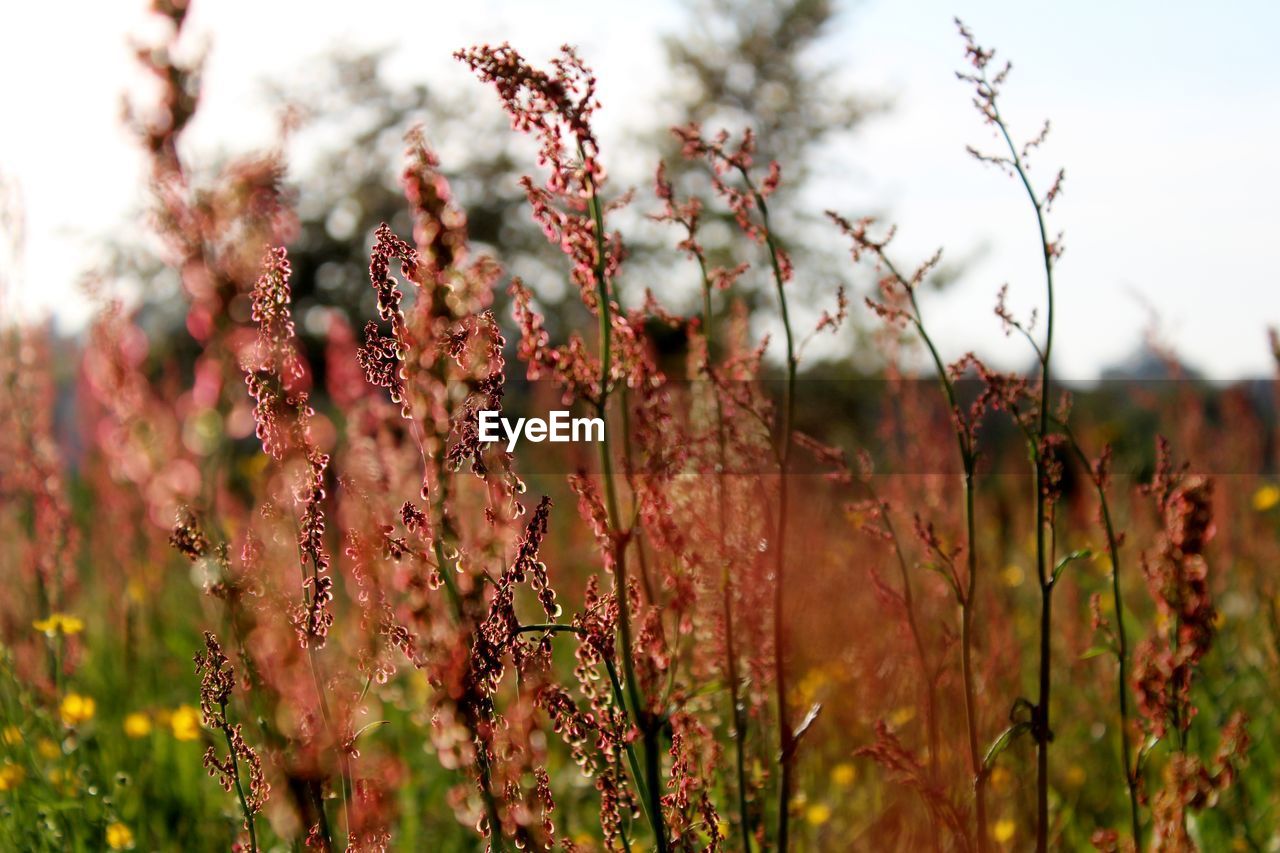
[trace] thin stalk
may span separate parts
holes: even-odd
[[[223,730],[231,760],[232,777],[242,811],[249,836],[250,848],[251,853],[257,853],[258,848],[254,816],[248,805],[248,801],[243,789],[239,771],[237,753],[232,740],[229,729],[224,723]],[[222,717],[225,722],[227,709],[227,704],[224,699],[220,704]]]
[[[620,402],[619,406],[623,436],[623,455],[624,475],[632,496],[632,518],[639,517],[639,495],[635,487],[629,405],[627,390],[625,386],[620,389]],[[650,575],[643,539],[636,536],[635,542],[642,586],[647,601],[651,604],[657,604],[656,591]]]
[[[717,496],[718,554],[721,566],[721,579],[726,638],[726,658],[734,736],[737,801],[744,853],[751,853],[751,827],[746,796],[745,747],[747,724],[740,696],[733,601],[734,597],[732,574],[727,556],[726,522],[728,511],[725,479],[728,475],[723,405],[718,387],[713,382],[711,387],[716,409],[718,475],[716,479]],[[703,303],[702,324],[708,362],[712,356],[713,341],[712,322],[711,284],[704,257],[699,250],[697,258],[702,278]]]
[[[648,792],[637,756],[630,742],[624,742],[624,750],[627,756],[629,766],[641,795],[640,802],[647,821],[652,824],[652,819],[649,813],[650,806]],[[571,633],[579,637],[585,633],[583,629],[573,625],[558,623],[539,623],[521,626],[515,633]],[[624,690],[621,685],[614,662],[606,658],[605,662],[614,699],[620,709],[625,710]]]
[[[316,648],[308,642],[306,648],[309,667],[321,716],[321,720],[330,736],[336,743],[337,739],[333,727],[328,702],[323,688]],[[314,555],[307,555],[299,545],[299,567],[303,582],[303,604],[310,608],[311,596],[306,585],[309,579],[315,585],[319,580],[319,566]],[[334,846],[321,791],[317,790],[313,792],[320,820],[320,825],[327,849],[332,850]],[[347,773],[345,762],[340,758],[340,771],[344,822],[348,813],[347,784]],[[312,573],[308,579],[306,568],[307,559],[311,561]],[[300,537],[296,516],[294,520],[295,532]]]
[[[1053,340],[1054,314],[1053,250],[1047,234],[1044,205],[1030,182],[1021,156],[992,98],[991,107],[992,117],[1010,152],[1010,162],[1034,209],[1039,232],[1046,287],[1046,334],[1043,348],[1038,351],[1041,377],[1040,407],[1037,433],[1038,445],[1032,449],[1035,466],[1036,546],[1037,568],[1041,589],[1039,690],[1033,734],[1037,745],[1037,809],[1036,846],[1038,853],[1045,853],[1048,848],[1048,751],[1052,736],[1050,713],[1051,683],[1051,619],[1053,580],[1050,567],[1053,559],[1046,537],[1046,497],[1047,473],[1043,456],[1044,443],[1049,431],[1050,366]]]
[[[975,680],[972,658],[974,609],[977,589],[977,564],[975,510],[976,484],[975,473],[977,453],[968,434],[958,424],[955,433],[964,474],[967,576],[964,590],[956,589],[961,615],[961,659],[966,731],[975,801],[977,846],[980,853],[985,853],[989,846],[987,831],[986,780],[983,755],[979,744]],[[955,389],[940,354],[926,329],[914,289],[881,250],[877,254],[890,273],[903,286],[912,309],[911,321],[926,346],[934,365],[950,411],[958,416],[960,409]]]
[[[1118,664],[1117,691],[1121,723],[1120,730],[1122,761],[1129,798],[1131,826],[1135,849],[1142,849],[1142,836],[1138,784],[1133,762],[1130,739],[1130,715],[1128,703],[1128,642],[1124,619],[1124,606],[1121,590],[1119,545],[1103,481],[1094,475],[1093,480],[1098,495],[1111,567],[1111,581],[1116,624],[1117,660]],[[1082,464],[1089,470],[1090,464],[1069,426],[1062,424],[1063,431]]]
[[[332,839],[332,832],[324,805],[322,786],[318,780],[309,780],[304,783],[307,791],[311,795],[317,812],[318,824],[321,836],[325,843],[323,849],[330,852],[334,850]]]
[[[928,741],[930,774],[936,781],[938,772],[939,733],[936,712],[936,688],[915,609],[914,596],[906,559],[886,504],[882,502],[870,481],[863,484],[875,503],[881,507],[886,530],[891,540],[903,588],[903,601],[909,627],[917,657],[926,704]]]
[[[501,853],[503,846],[502,826],[497,801],[493,793],[490,769],[484,750],[478,748],[476,752],[477,756],[477,771],[480,783],[481,794],[490,826],[489,838],[494,853]],[[443,579],[457,620],[462,625],[465,615],[462,599],[455,582],[450,576],[451,570],[446,565],[441,536],[436,535],[433,542],[433,550],[436,558],[439,573]],[[473,737],[479,738],[479,726],[472,710],[468,709],[466,713],[466,723]]]
[[[616,595],[619,609],[619,629],[627,694],[635,719],[640,730],[646,754],[645,771],[649,819],[659,852],[666,853],[668,845],[660,801],[661,777],[656,729],[645,706],[641,704],[637,679],[634,670],[626,558],[627,542],[620,525],[619,503],[608,432],[607,426],[598,445],[605,495],[606,510],[613,547]],[[600,356],[601,365],[599,397],[597,403],[602,418],[607,418],[611,368],[611,319],[610,294],[606,271],[606,253],[603,216],[594,181],[589,175],[586,179],[588,191],[587,205],[593,222],[596,247],[596,263],[595,276],[597,282]]]
[[[975,486],[972,459],[966,459],[964,480],[965,496],[967,571],[966,590],[961,609],[961,634],[962,674],[967,732],[973,778],[977,821],[977,839],[979,852],[988,849],[985,785],[987,776],[978,741],[976,695],[972,659],[974,605],[976,585]]]
[[[442,540],[450,526],[445,512],[448,502],[448,478],[441,469],[435,489],[429,489],[432,497],[427,509],[439,525],[437,535],[433,536],[432,546],[438,573],[446,589],[457,624],[461,627],[467,626],[466,609],[451,568],[447,564]],[[502,853],[504,848],[501,818],[497,800],[493,792],[490,768],[484,749],[477,748],[477,773],[480,791],[490,829],[489,838],[493,853]],[[427,452],[424,432],[417,420],[410,418],[411,433],[419,450],[423,466],[423,490],[425,495],[429,487],[430,457]],[[465,723],[471,736],[477,741],[481,740],[480,723],[471,707],[467,707],[464,714]],[[433,379],[442,386],[448,383],[448,376],[438,359],[432,366],[431,374]]]
[[[786,349],[786,380],[782,431],[778,439],[779,475],[779,491],[776,532],[773,544],[775,560],[774,564],[773,613],[774,663],[780,751],[777,850],[787,853],[789,839],[789,809],[792,792],[796,743],[795,734],[790,724],[787,697],[785,609],[786,569],[785,563],[789,496],[789,468],[794,418],[797,359],[777,244],[773,236],[766,200],[752,181],[747,170],[739,165],[738,170],[752,194],[759,210],[783,323]]]

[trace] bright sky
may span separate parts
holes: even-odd
[[[1280,109],[1280,57],[1272,43],[1280,28],[1280,5],[1259,0],[1206,7],[1188,2],[1030,4],[1013,0],[870,0],[846,8],[828,51],[858,90],[892,95],[895,107],[828,160],[816,205],[850,211],[885,210],[901,224],[900,251],[905,261],[943,244],[952,258],[973,258],[964,281],[925,305],[944,347],[957,354],[969,349],[1021,364],[990,311],[997,288],[1008,281],[1015,308],[1028,308],[1041,300],[1034,221],[1015,185],[968,159],[963,146],[992,142],[953,75],[962,53],[950,19],[956,14],[1016,64],[1004,109],[1017,128],[1031,134],[1047,114],[1055,132],[1037,161],[1042,181],[1061,163],[1069,176],[1053,222],[1066,232],[1067,253],[1059,270],[1058,362],[1063,376],[1086,378],[1130,353],[1155,309],[1163,338],[1192,364],[1219,378],[1270,372],[1265,327],[1280,323],[1280,275],[1269,251],[1280,231]],[[604,144],[648,123],[664,73],[660,37],[685,21],[677,2],[471,0],[467,3],[196,0],[193,28],[208,36],[211,50],[205,102],[192,136],[200,148],[237,151],[265,142],[275,126],[257,85],[264,77],[306,76],[308,63],[335,46],[384,46],[396,76],[476,88],[478,102],[492,102],[449,57],[453,49],[480,41],[508,41],[541,59],[565,41],[576,43],[600,75]],[[142,0],[82,1],[71,11],[66,4],[28,3],[11,6],[0,34],[0,177],[19,186],[26,217],[23,258],[0,257],[16,287],[6,301],[28,315],[51,312],[65,329],[83,324],[87,309],[75,286],[81,272],[93,262],[95,238],[132,224],[141,174],[141,160],[119,121],[122,93],[139,84],[127,40],[145,23]]]

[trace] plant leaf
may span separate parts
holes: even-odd
[[[1008,727],[993,741],[984,758],[982,767],[984,773],[989,772],[998,756],[1008,748],[1019,734],[1030,731],[1032,725],[1028,722],[1017,722]]]
[[[351,741],[353,743],[357,740],[366,732],[381,725],[389,724],[389,720],[377,720],[379,721],[374,721],[362,727],[353,734]]]
[[[954,579],[944,566],[936,562],[930,561],[924,561],[918,564],[922,568],[936,573],[943,578],[956,596],[960,598],[960,591],[956,584]]]
[[[1080,655],[1080,660],[1087,660],[1095,658],[1104,654],[1115,654],[1115,650],[1108,645],[1096,645],[1090,647]]]
[[[1055,583],[1067,565],[1074,561],[1091,557],[1093,552],[1089,549],[1079,549],[1063,556],[1053,569],[1051,581]]]
[[[793,743],[798,743],[816,721],[821,711],[822,707],[821,703],[814,703],[801,721],[796,727],[793,734]]]

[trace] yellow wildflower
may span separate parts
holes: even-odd
[[[889,720],[894,728],[899,728],[905,725],[911,721],[916,717],[916,709],[910,706],[903,706],[893,711],[889,716]]]
[[[93,698],[74,693],[68,693],[63,699],[60,705],[59,712],[62,722],[69,727],[73,727],[92,719],[96,710],[96,704]]]
[[[811,706],[821,692],[830,682],[828,676],[819,669],[811,669],[801,678],[797,687],[795,705],[806,707]]]
[[[144,713],[138,712],[134,712],[126,715],[123,721],[123,728],[127,737],[135,739],[146,737],[152,730],[152,724],[150,718]]]
[[[47,760],[52,760],[62,756],[62,748],[54,741],[47,738],[42,738],[38,740],[36,747],[37,753],[43,758]]]
[[[846,788],[851,786],[856,781],[857,775],[857,767],[851,763],[843,762],[833,767],[830,776],[832,783],[839,787]]]
[[[1021,566],[1014,564],[1010,564],[1003,569],[1001,573],[1001,577],[1005,586],[1009,588],[1015,588],[1019,587],[1024,583],[1025,577],[1025,573]]]
[[[805,820],[812,826],[818,827],[824,825],[831,819],[832,813],[831,809],[826,803],[817,803],[807,808],[805,815]]]
[[[61,613],[53,613],[48,618],[34,621],[33,627],[50,638],[60,635],[68,636],[80,633],[84,628],[84,622],[77,617]]]
[[[180,741],[189,741],[196,740],[200,735],[200,713],[198,709],[189,705],[182,705],[175,709],[170,716],[169,723],[174,738]]]
[[[25,779],[26,773],[25,768],[11,763],[6,763],[0,766],[0,792],[10,791],[16,788]]]
[[[998,793],[1006,793],[1010,790],[1012,782],[1012,774],[1009,769],[1001,765],[997,765],[991,772],[990,777],[990,782],[992,789]]]
[[[1252,498],[1252,504],[1254,509],[1259,512],[1265,512],[1277,506],[1280,502],[1280,486],[1273,484],[1267,484],[1257,489]]]
[[[19,744],[22,740],[22,733],[18,726],[14,725],[10,725],[5,727],[0,737],[5,745],[12,746]]]
[[[54,768],[48,772],[48,777],[54,788],[61,794],[65,796],[74,796],[78,791],[79,785],[79,781],[73,772],[60,768]]]
[[[1016,825],[1013,820],[1006,818],[1002,818],[995,823],[992,829],[992,837],[999,843],[1003,844],[1008,842],[1014,837],[1016,830]]]
[[[1067,769],[1065,775],[1065,781],[1068,786],[1074,788],[1079,788],[1085,783],[1087,776],[1086,772],[1083,767],[1077,764],[1072,764]]]
[[[113,822],[106,827],[106,840],[108,847],[112,850],[128,850],[134,848],[134,835],[127,825],[119,822]]]

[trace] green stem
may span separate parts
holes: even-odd
[[[962,670],[966,722],[974,789],[977,825],[977,840],[979,852],[988,850],[986,796],[986,774],[980,749],[977,730],[976,681],[972,666],[973,622],[977,572],[976,557],[974,460],[971,455],[965,459],[965,498],[967,570],[966,591],[961,606],[961,636]]]
[[[646,755],[645,768],[648,806],[647,813],[659,853],[667,853],[668,841],[660,803],[661,779],[656,730],[646,707],[642,704],[634,668],[626,557],[626,537],[621,529],[617,488],[609,442],[609,432],[607,425],[602,440],[598,443],[602,475],[605,486],[606,510],[614,555],[615,589],[619,612],[619,631],[627,694],[636,723],[641,733]],[[611,371],[611,299],[606,272],[606,252],[603,215],[594,181],[588,174],[586,181],[588,192],[587,204],[593,224],[596,247],[595,279],[597,283],[600,359],[601,365],[598,407],[602,418],[607,418]]]
[[[251,853],[257,853],[258,849],[254,813],[249,809],[248,801],[243,789],[239,771],[237,755],[226,720],[227,704],[225,700],[220,703],[223,722],[222,730],[226,741],[231,761],[232,777],[244,818],[245,824],[249,835],[250,849]]]
[[[1124,605],[1121,592],[1119,544],[1103,481],[1096,475],[1091,477],[1098,495],[1111,567],[1111,581],[1116,624],[1117,660],[1118,664],[1117,689],[1119,712],[1121,721],[1120,730],[1122,761],[1129,798],[1131,826],[1135,849],[1142,849],[1142,837],[1138,783],[1131,749],[1128,698],[1128,642],[1124,619]],[[1085,469],[1092,469],[1089,460],[1067,424],[1059,424]]]
[[[624,749],[632,775],[635,780],[640,793],[640,802],[647,822],[654,826],[654,817],[650,810],[651,806],[648,787],[645,781],[645,776],[641,771],[640,765],[634,749],[629,741],[624,741]],[[606,668],[608,672],[615,701],[620,709],[625,712],[626,706],[623,689],[619,679],[616,667],[612,661],[606,659]]]
[[[792,793],[796,744],[794,732],[790,723],[787,699],[788,686],[786,664],[788,648],[785,625],[786,555],[789,495],[789,466],[794,419],[797,360],[778,248],[772,231],[766,200],[753,183],[747,170],[739,164],[738,169],[759,209],[784,329],[786,352],[786,380],[782,430],[778,439],[779,475],[779,492],[774,555],[773,619],[774,667],[780,750],[780,767],[778,797],[778,850],[787,853],[789,841],[789,809]]]
[[[624,748],[630,768],[641,794],[640,801],[648,822],[653,823],[649,813],[649,799],[643,776],[640,771],[640,765],[630,742],[624,742]],[[516,633],[571,633],[579,637],[586,633],[583,629],[575,625],[559,623],[538,623],[525,625],[516,629]],[[613,697],[619,709],[625,711],[624,693],[613,661],[606,658],[604,662],[609,676]]]
[[[451,530],[445,511],[448,500],[448,480],[443,471],[439,471],[438,480],[430,491],[432,499],[428,507],[433,523],[438,522],[437,534],[433,537],[432,550],[436,560],[437,571],[447,592],[457,625],[470,633],[464,601],[453,575],[456,567],[448,567],[443,548],[443,539]],[[492,780],[487,754],[487,745],[483,743],[480,724],[472,707],[462,708],[466,726],[477,747],[476,767],[481,797],[490,828],[489,838],[493,853],[502,853],[504,847],[501,817],[497,801],[492,789]],[[429,484],[430,458],[427,452],[423,430],[416,419],[410,419],[411,432],[418,447],[423,466],[424,497]],[[431,378],[442,387],[448,383],[448,377],[441,361],[437,359],[432,365]]]
[[[978,853],[985,853],[989,846],[987,830],[986,786],[987,775],[984,770],[983,757],[979,743],[976,696],[976,681],[973,669],[973,623],[977,586],[977,564],[975,507],[976,485],[975,475],[977,452],[969,435],[959,423],[960,409],[956,391],[945,364],[925,326],[914,288],[898,271],[883,250],[879,249],[877,253],[880,260],[906,292],[911,308],[911,321],[929,352],[950,411],[957,420],[955,433],[964,476],[967,574],[964,590],[956,589],[960,609],[962,678],[966,731],[975,802],[976,836]]]
[[[632,497],[632,518],[638,518],[640,497],[635,487],[631,437],[630,410],[627,390],[624,385],[620,390],[620,398],[619,409],[623,436],[622,440],[624,475]],[[635,536],[636,554],[640,571],[641,584],[647,601],[652,605],[657,604],[656,591],[651,578],[643,539]]]
[[[494,853],[500,853],[504,849],[502,826],[497,801],[492,790],[491,774],[487,756],[487,746],[480,742],[477,746],[477,774],[479,778],[481,795],[490,826],[490,841]],[[439,573],[443,580],[458,624],[464,624],[465,610],[461,596],[455,581],[451,576],[452,569],[446,565],[441,535],[436,535],[432,545]],[[473,738],[480,740],[480,727],[473,711],[468,708],[464,714],[467,726]]]
[[[1035,467],[1036,545],[1037,567],[1041,589],[1039,691],[1033,732],[1037,746],[1037,809],[1036,848],[1038,853],[1048,850],[1048,753],[1052,735],[1050,712],[1051,684],[1051,616],[1053,581],[1050,572],[1052,557],[1046,538],[1046,498],[1047,476],[1044,457],[1044,443],[1049,431],[1050,365],[1053,340],[1054,312],[1053,251],[1048,237],[1043,203],[1032,186],[1020,154],[992,98],[991,116],[1010,152],[1010,162],[1034,209],[1039,233],[1046,286],[1046,333],[1044,347],[1039,353],[1041,381],[1037,444],[1032,450]]]
[[[718,465],[717,487],[718,555],[721,565],[721,579],[726,638],[726,660],[734,735],[737,802],[744,853],[751,853],[752,824],[750,820],[746,795],[745,746],[747,734],[747,722],[739,692],[740,688],[735,634],[733,578],[727,554],[726,521],[728,515],[726,481],[728,477],[725,428],[723,406],[718,387],[713,384],[711,388],[716,410]],[[711,284],[704,257],[699,250],[697,258],[702,278],[703,302],[702,324],[708,363],[712,357],[713,342],[712,323]]]

